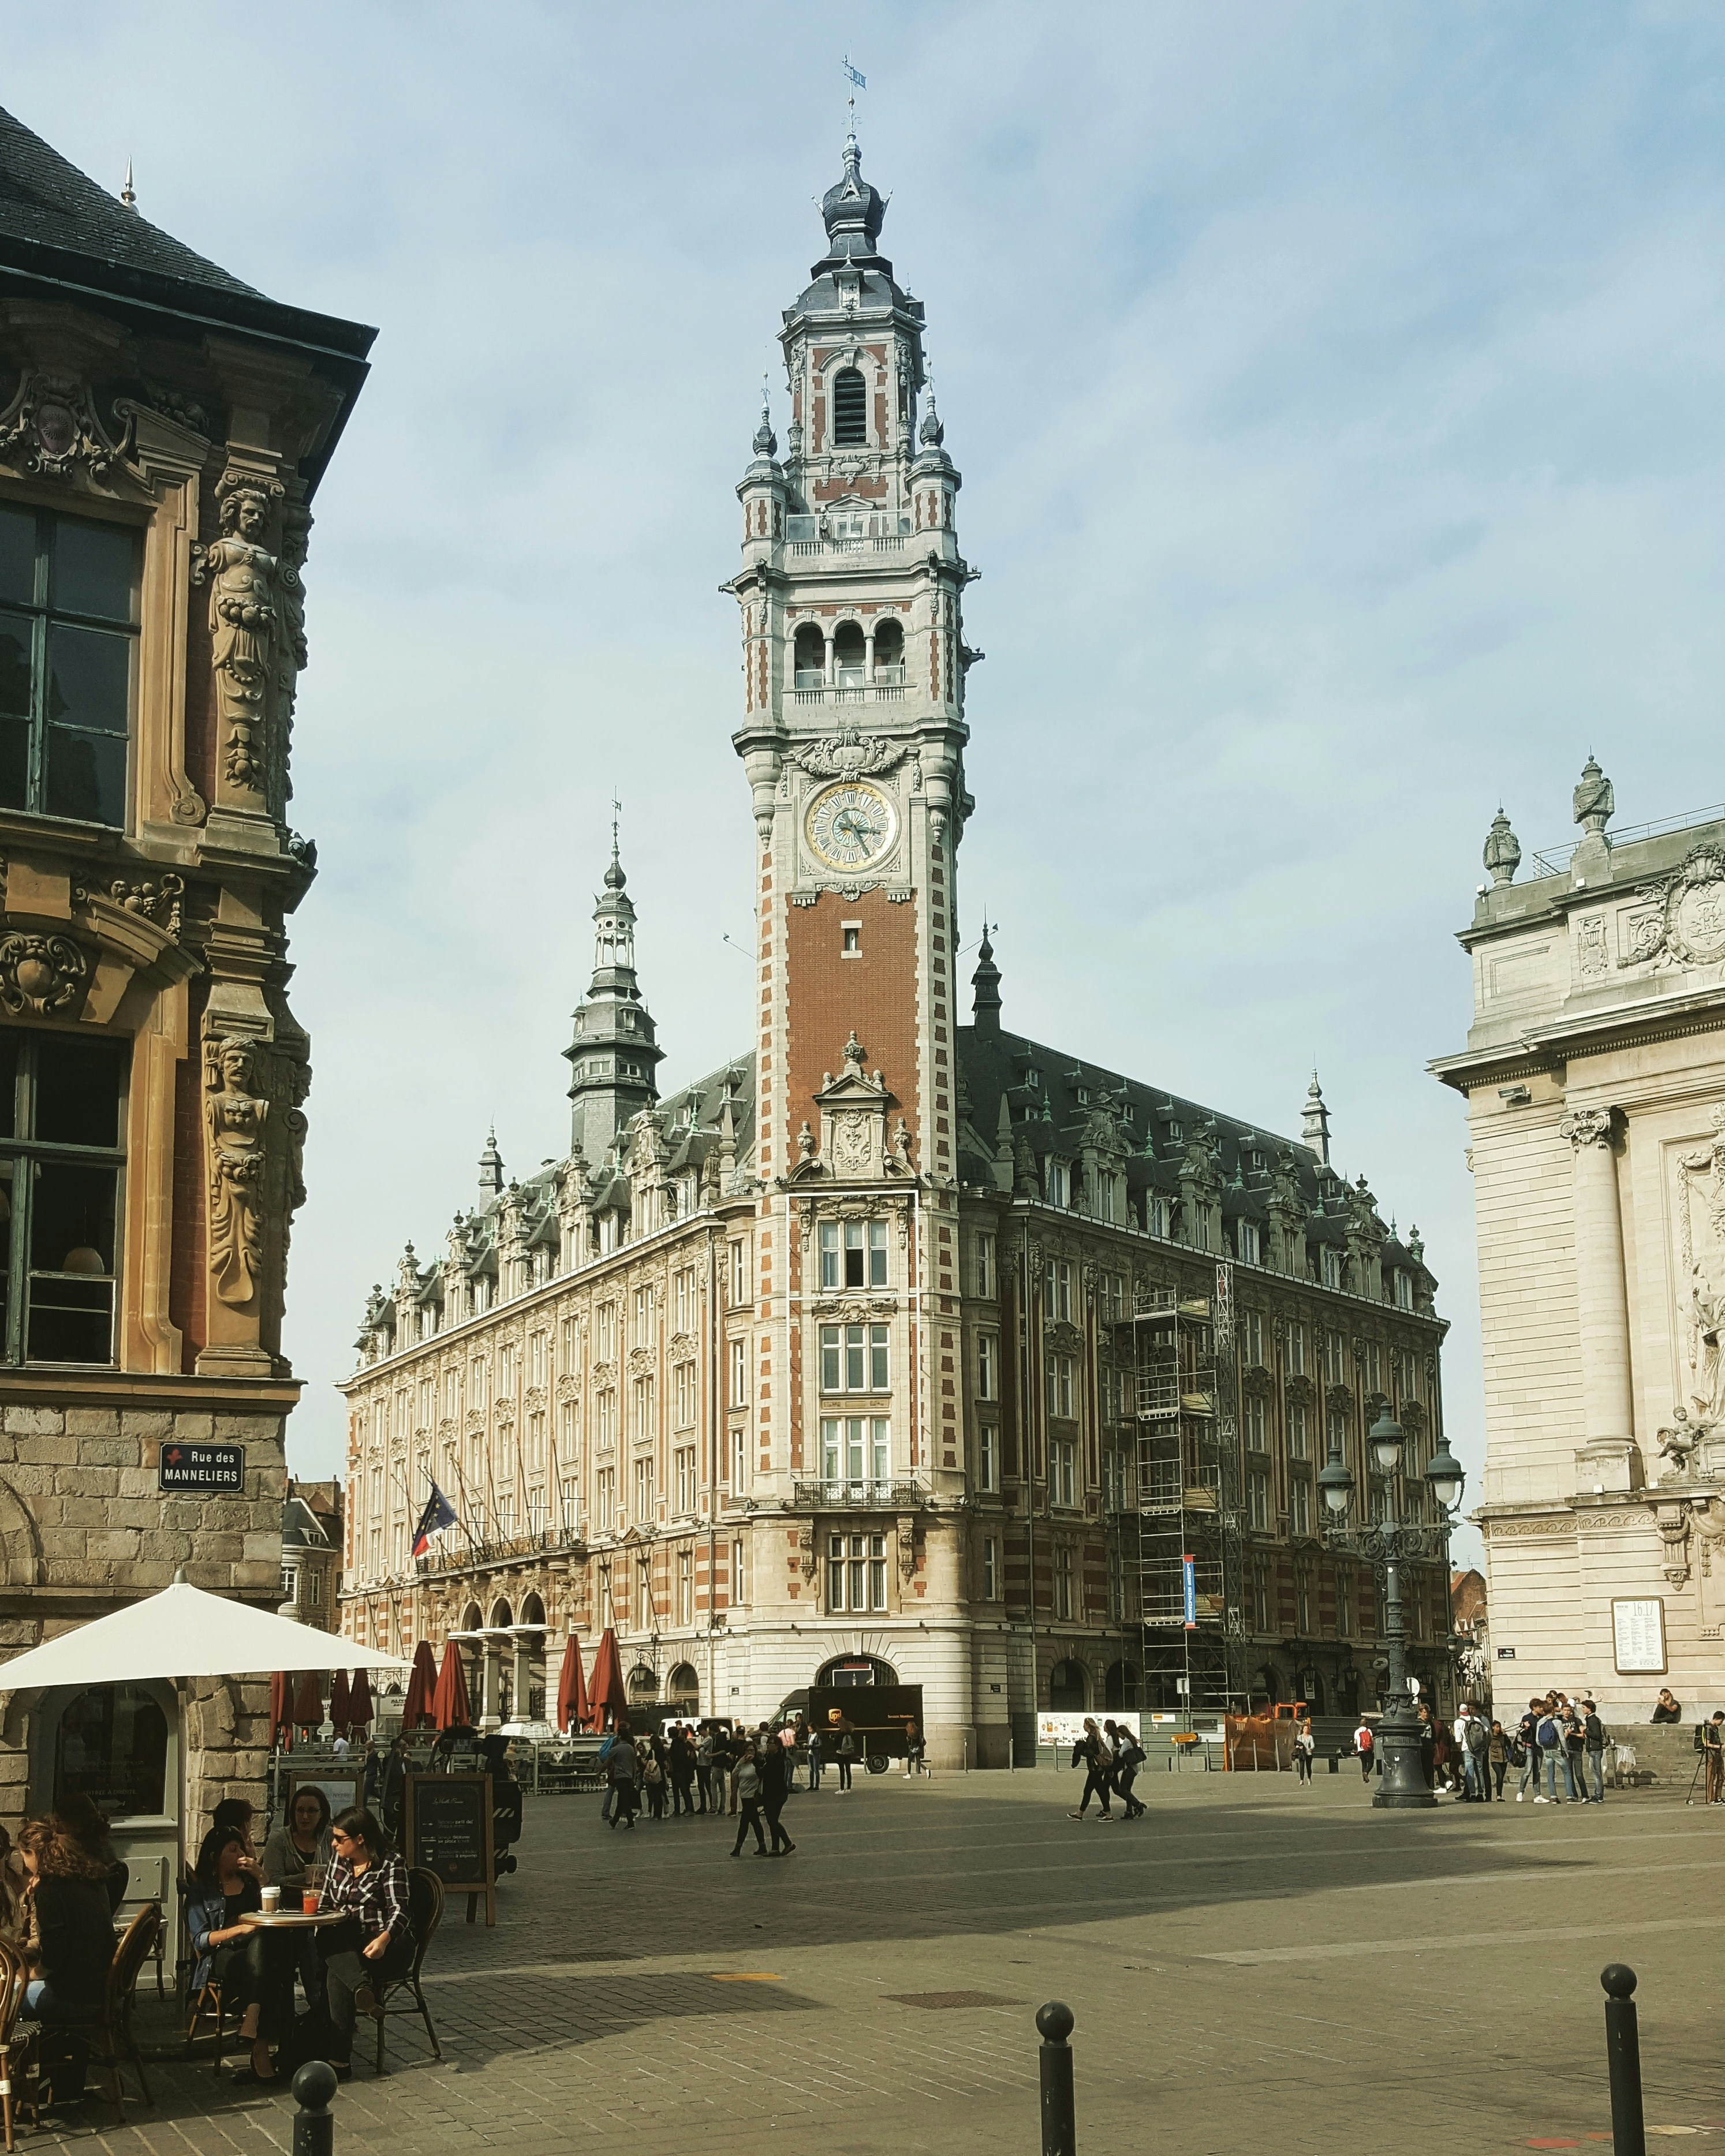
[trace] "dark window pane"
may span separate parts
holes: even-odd
[[[31,513],[8,508],[0,510],[0,598],[32,602],[34,598],[35,516]]]
[[[91,614],[121,622],[131,621],[135,543],[132,533],[110,526],[57,518],[54,526],[49,603],[57,611]]]
[[[27,719],[0,718],[0,806],[23,808],[28,807],[28,767],[29,726]]]
[[[126,1065],[126,1050],[121,1044],[85,1042],[44,1033],[36,1038],[35,1137],[54,1142],[116,1147],[121,1143],[119,1103]],[[3,1033],[0,1040],[16,1053],[17,1034]]]
[[[69,1285],[86,1298],[99,1287],[105,1296],[113,1268],[117,1169],[49,1162],[34,1163],[29,1260],[33,1273],[69,1274],[79,1277]],[[33,1303],[43,1286],[39,1281],[33,1284]]]
[[[102,1281],[74,1281],[33,1278],[25,1359],[31,1361],[108,1364],[113,1361],[112,1282]]]
[[[32,639],[33,624],[28,617],[11,613],[0,613],[0,712],[28,717],[32,710]]]
[[[67,1790],[88,1798],[107,1820],[162,1815],[167,1796],[167,1722],[163,1710],[153,1697],[140,1686],[99,1686],[82,1693],[66,1707],[59,1722],[53,1788],[56,1794]]]
[[[0,1137],[12,1137],[18,1134],[16,1111],[17,1079],[23,1037],[16,1030],[0,1028]],[[0,1175],[9,1173],[9,1164],[0,1164]]]
[[[124,824],[126,752],[125,738],[105,734],[76,732],[57,727],[49,729],[48,773],[43,809],[46,814],[119,827]]]
[[[55,624],[49,631],[48,715],[50,721],[121,735],[127,728],[131,638]]]

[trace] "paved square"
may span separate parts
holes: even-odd
[[[729,1859],[730,1827],[701,1818],[606,1831],[594,1797],[530,1799],[519,1871],[502,1887],[494,1932],[453,1904],[428,1962],[428,1989],[446,2056],[431,2062],[416,2020],[392,2023],[392,2071],[379,2082],[362,2063],[336,2099],[336,2156],[506,2148],[516,2156],[578,2145],[744,2150],[767,2133],[814,2136],[824,2152],[1037,2150],[1035,2006],[1055,1996],[1073,2007],[1081,2147],[1312,2152],[1367,2140],[1577,2146],[1609,2134],[1599,1969],[1619,1958],[1637,1969],[1649,2126],[1725,2135],[1725,2078],[1718,2045],[1725,1825],[1668,1794],[1622,1795],[1602,1806],[1444,1807],[1414,1815],[1373,1812],[1348,1763],[1306,1790],[1283,1777],[1152,1777],[1142,1822],[1071,1822],[1078,1780],[1049,1770],[907,1782],[898,1774],[791,1801],[792,1857]],[[292,2105],[283,2097],[214,2083],[207,2063],[157,2068],[155,2110],[130,2102],[126,2130],[97,2100],[68,2138],[105,2140],[126,2156],[288,2148]]]

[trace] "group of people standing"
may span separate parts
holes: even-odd
[[[754,1832],[757,1855],[781,1856],[796,1849],[779,1816],[795,1785],[795,1732],[789,1727],[776,1734],[764,1724],[753,1733],[712,1722],[634,1736],[625,1717],[600,1748],[606,1788],[600,1814],[612,1829],[633,1830],[643,1808],[654,1820],[670,1817],[735,1815],[740,1820],[732,1856],[739,1855],[749,1832]],[[840,1761],[840,1789],[850,1787],[849,1758]],[[810,1788],[818,1787],[818,1768],[811,1767]]]
[[[1098,1822],[1113,1819],[1111,1800],[1116,1794],[1122,1799],[1122,1816],[1128,1820],[1143,1816],[1147,1808],[1132,1794],[1137,1772],[1147,1756],[1130,1725],[1107,1718],[1100,1727],[1094,1717],[1086,1717],[1081,1738],[1073,1744],[1072,1767],[1084,1767],[1087,1775],[1078,1809],[1070,1811],[1068,1816],[1079,1820],[1087,1817],[1092,1794],[1099,1799]]]

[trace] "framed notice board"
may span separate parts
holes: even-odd
[[[475,1922],[479,1896],[485,1897],[487,1926],[495,1926],[495,1880],[491,1777],[479,1774],[408,1774],[404,1779],[403,1842],[406,1864],[433,1872],[441,1881],[446,1896],[465,1891],[468,1896],[468,1922]]]
[[[1666,1675],[1667,1660],[1662,1596],[1639,1599],[1613,1599],[1611,1607],[1615,1670],[1620,1673]]]

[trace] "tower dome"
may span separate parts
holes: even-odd
[[[843,154],[845,174],[823,197],[822,213],[829,242],[829,259],[874,256],[886,211],[886,198],[860,175],[860,150],[854,132],[848,136]]]

